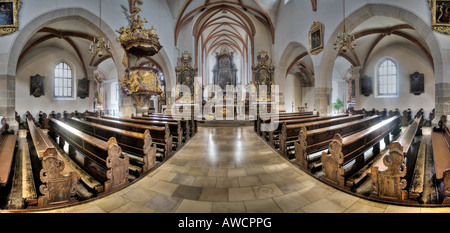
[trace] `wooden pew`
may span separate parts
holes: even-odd
[[[310,111],[308,112],[301,112],[285,113],[281,113],[275,114],[277,113],[259,114],[257,115],[255,120],[254,121],[254,131],[257,132],[258,135],[260,135],[260,131],[261,117],[263,118],[267,117],[271,117],[275,115],[278,115],[278,117],[282,117],[283,118],[291,116],[312,116],[314,112]]]
[[[343,137],[339,134],[335,134],[328,147],[328,152],[322,152],[321,158],[322,164],[322,170],[324,174],[320,179],[340,187],[345,187],[347,178],[353,174],[353,172],[358,170],[364,166],[364,152],[368,150],[372,147],[377,151],[377,144],[379,152],[379,141],[387,136],[389,133],[398,131],[400,120],[401,119],[397,116],[390,118],[370,127],[356,133]],[[346,169],[343,167],[353,161],[355,162],[350,169]]]
[[[274,146],[275,148],[276,142],[275,144],[276,141],[283,132],[282,129],[284,124],[285,125],[291,125],[300,124],[304,123],[321,121],[334,119],[348,117],[348,114],[339,114],[337,115],[325,116],[314,118],[305,118],[286,120],[279,120],[278,123],[277,129],[268,132],[268,138],[270,145]],[[362,119],[362,114],[361,117]]]
[[[132,169],[130,164],[130,169],[139,173],[144,173],[156,166],[156,146],[152,144],[152,139],[149,130],[145,130],[144,134],[115,128],[75,118],[70,117],[66,119],[66,123],[83,132],[101,139],[103,140],[107,140],[112,137],[116,138],[120,147],[126,152],[130,158],[130,161],[138,161],[136,163],[141,169]]]
[[[389,146],[389,150],[372,166],[370,174],[372,179],[373,189],[371,197],[382,199],[406,201],[408,199],[417,199],[420,195],[423,189],[424,177],[424,170],[420,170],[424,168],[424,159],[426,147],[426,143],[421,143],[418,153],[419,163],[417,164],[416,163],[416,156],[411,153],[411,146],[417,131],[423,121],[423,114],[416,114],[416,118],[414,120],[396,141],[392,142]],[[410,193],[406,188],[409,181],[410,183]],[[416,170],[413,164],[417,165]]]
[[[314,124],[313,123],[311,128],[307,125],[302,125],[298,127],[298,138],[294,138],[295,163],[304,168],[312,169],[312,163],[320,159],[320,156],[312,156],[312,154],[327,149],[327,147],[336,134],[338,134],[343,137],[349,135],[350,135],[375,125],[381,121],[381,116],[378,115],[365,118],[362,118],[363,114],[349,117],[350,121],[338,124],[333,124],[333,122],[321,122]],[[318,128],[321,124],[325,127]]]
[[[446,115],[442,115],[438,124],[439,127],[438,130],[433,130],[432,136],[433,154],[435,163],[436,173],[436,179],[440,188],[442,188],[443,197],[442,204],[450,204],[450,124],[448,123]]]
[[[349,116],[315,121],[315,120],[310,121],[306,123],[292,124],[287,125],[287,122],[283,123],[279,139],[280,150],[282,154],[287,155],[289,151],[288,147],[293,146],[296,139],[297,139],[302,127],[305,127],[306,130],[312,130],[341,124],[355,121],[363,119],[364,115],[360,114],[358,115]],[[377,119],[376,122],[382,119],[379,117],[375,117],[372,119]]]
[[[138,117],[130,118],[119,117],[113,116],[103,115],[105,116],[101,116],[101,118],[119,121],[124,122],[132,123],[136,124],[149,125],[165,127],[167,125],[169,126],[170,132],[172,136],[176,139],[176,147],[178,151],[182,146],[183,144],[183,130],[182,126],[181,121],[173,122],[166,121],[152,120],[147,119]],[[184,127],[184,132],[186,132],[185,138],[184,142],[188,141],[189,130],[190,130],[188,125],[184,124],[185,128]]]
[[[170,133],[170,129],[168,125],[164,126],[164,127],[148,125],[130,123],[113,120],[97,117],[85,116],[85,120],[95,123],[105,125],[124,130],[136,132],[141,133],[145,133],[145,130],[149,130],[152,140],[158,147],[157,151],[161,152],[163,155],[162,159],[170,157],[173,153],[172,141],[172,137]]]
[[[107,192],[121,188],[128,185],[129,158],[126,154],[122,154],[122,150],[118,144],[116,138],[112,137],[107,141],[102,140],[84,133],[77,129],[65,123],[54,118],[50,118],[49,123],[50,129],[49,134],[55,142],[57,136],[69,144],[69,156],[74,156],[74,149],[86,157],[82,166],[82,167],[90,172],[96,179],[104,183],[104,191]]]
[[[6,123],[6,119],[4,117],[1,121],[0,130],[0,186],[4,188],[8,182],[11,171],[12,164],[15,152],[17,141],[17,137],[14,133],[14,131],[9,130],[9,124]]]
[[[76,201],[77,188],[77,184],[80,178],[76,172],[67,164],[65,162],[59,154],[51,142],[41,129],[37,127],[29,116],[27,119],[28,130],[29,136],[33,143],[33,147],[40,162],[41,167],[34,167],[40,174],[39,178],[42,183],[39,187],[39,191],[43,196],[39,196],[37,200],[27,200],[29,204],[36,202],[39,207],[50,205],[69,203]]]
[[[407,108],[409,109],[403,111],[401,121],[400,126],[406,126],[410,124],[411,120],[411,115],[412,113],[410,108]]]
[[[270,115],[261,116],[258,118],[257,127],[257,133],[264,138],[269,134],[269,131],[266,131],[262,130],[262,124],[268,124],[274,121],[275,120],[277,120],[277,122],[281,121],[296,120],[309,120],[314,121],[314,120],[319,118],[319,115],[317,114],[315,115],[311,115],[291,116],[281,116],[273,118],[270,118],[274,116],[272,115],[268,116]]]
[[[157,117],[173,119],[179,118],[180,120],[183,116],[186,117],[183,115],[170,114],[160,113],[151,113],[147,114],[143,114],[142,117]],[[190,120],[190,125],[192,128],[192,134],[195,135],[198,131],[198,121],[194,114],[196,113],[192,112]]]
[[[165,121],[172,122],[176,122],[180,121],[185,135],[186,140],[190,140],[190,137],[194,136],[197,131],[198,133],[197,122],[194,118],[187,119],[181,119],[182,118],[180,115],[179,118],[173,117],[176,115],[162,115],[164,116],[147,115],[143,114],[141,117],[138,116],[134,116],[132,113],[131,118],[135,119],[148,120]],[[180,119],[182,120],[176,120]]]

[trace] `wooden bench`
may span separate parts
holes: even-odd
[[[134,168],[134,170],[130,164],[130,170],[140,173],[144,173],[156,166],[156,146],[152,144],[152,138],[148,129],[143,134],[141,133],[124,130],[99,124],[75,118],[65,118],[66,122],[67,123],[77,129],[92,136],[94,136],[103,140],[107,140],[112,137],[116,138],[120,147],[127,153],[130,158],[130,161],[133,162],[141,168],[138,169]]]
[[[41,129],[36,126],[31,117],[27,117],[27,121],[29,137],[32,141],[34,150],[40,163],[38,163],[40,167],[33,167],[34,170],[39,171],[39,180],[43,183],[39,186],[39,190],[42,196],[39,196],[37,200],[27,200],[29,206],[36,202],[38,207],[74,202],[77,200],[75,196],[77,193],[77,184],[80,178],[76,172],[68,165],[65,162],[59,154],[51,142]]]
[[[381,116],[378,115],[365,118],[355,118],[353,119],[349,117],[350,121],[338,124],[333,124],[329,122],[320,122],[313,124],[310,129],[308,125],[300,125],[298,135],[294,140],[295,163],[304,168],[312,169],[313,163],[321,159],[320,155],[313,156],[314,153],[327,149],[327,147],[336,133],[343,137],[349,135],[350,135],[375,125],[381,121]],[[318,128],[322,123],[325,127]],[[322,164],[317,164],[313,167],[317,167]],[[356,115],[361,117],[364,115]]]
[[[394,116],[377,124],[356,133],[343,137],[339,134],[335,134],[328,147],[328,152],[322,152],[321,158],[323,175],[320,179],[340,187],[345,187],[347,178],[352,175],[354,171],[361,169],[364,165],[364,152],[374,147],[375,153],[379,148],[379,141],[384,138],[392,132],[398,132],[400,120],[400,117]],[[350,168],[345,169],[344,167],[351,162],[354,162]]]
[[[257,134],[263,137],[264,138],[266,138],[266,136],[270,130],[265,130],[262,128],[264,123],[265,124],[276,123],[280,121],[295,120],[307,120],[305,119],[314,120],[320,117],[317,113],[316,115],[310,115],[290,116],[284,116],[268,115],[258,117],[257,124]]]
[[[313,114],[313,112],[311,111],[309,112],[299,112],[287,113],[283,113],[281,112],[277,114],[273,113],[263,114],[258,114],[255,119],[254,122],[254,131],[257,132],[258,135],[260,135],[260,131],[261,117],[265,118],[275,116],[281,117],[298,116],[312,116]]]
[[[118,144],[116,138],[112,137],[107,141],[105,141],[89,135],[65,123],[54,118],[49,119],[49,134],[56,142],[56,137],[69,143],[69,156],[74,156],[74,149],[85,157],[82,167],[87,170],[98,180],[103,183],[105,192],[107,192],[121,188],[125,186],[129,183],[128,179],[129,169],[129,158],[126,154],[122,154],[122,150]]]
[[[175,114],[156,113],[150,113],[148,114],[143,114],[142,117],[156,117],[174,119],[182,119],[183,117],[186,118],[186,116],[182,114],[177,115]],[[198,131],[198,121],[196,117],[194,112],[192,112],[190,120],[188,120],[190,123],[191,128],[192,126],[192,134],[195,135]]]
[[[135,116],[132,114],[131,118],[135,119],[148,120],[165,121],[172,122],[176,122],[180,121],[181,122],[181,126],[185,135],[185,138],[188,140],[198,132],[197,123],[196,124],[197,121],[192,118],[190,119],[184,119],[183,120],[181,116],[175,118],[175,115],[166,115],[162,116],[146,115],[145,114],[140,117],[139,116]]]
[[[171,134],[175,140],[172,141],[176,143],[176,147],[178,151],[182,146],[183,142],[187,142],[189,139],[189,132],[190,130],[189,125],[186,125],[186,120],[184,124],[184,129],[182,126],[181,121],[173,122],[156,120],[152,120],[138,117],[130,118],[119,117],[103,115],[101,118],[131,123],[137,124],[157,126],[163,127],[168,126]],[[183,132],[185,132],[184,136]]]
[[[406,109],[408,110],[404,110],[402,114],[400,126],[406,126],[410,124],[412,119],[411,120],[411,116],[412,112],[410,108]]]
[[[436,179],[440,185],[440,189],[442,188],[443,197],[442,204],[450,204],[450,124],[448,123],[446,115],[442,115],[438,124],[439,127],[438,130],[433,130],[432,135],[433,154],[435,163],[436,173]]]
[[[411,153],[412,144],[416,133],[423,121],[423,114],[418,113],[414,120],[396,141],[392,142],[389,146],[389,150],[382,156],[377,161],[370,169],[370,174],[372,179],[373,189],[371,197],[382,199],[397,200],[405,201],[409,199],[417,199],[423,191],[425,158],[426,148],[426,143],[424,142],[420,144],[420,146],[417,157]],[[410,181],[410,190],[408,193],[407,185]]]
[[[364,115],[358,114],[360,115],[348,116],[344,117],[325,120],[313,121],[307,123],[287,125],[288,124],[283,124],[279,138],[279,144],[281,153],[285,155],[289,155],[289,147],[294,148],[294,142],[298,137],[299,134],[303,126],[307,130],[312,130],[342,124],[351,122],[363,119]],[[381,117],[372,117],[369,119],[376,119],[376,121],[381,120]]]
[[[4,117],[1,122],[0,129],[0,186],[3,187],[8,183],[11,171],[12,164],[15,152],[17,141],[17,137],[14,132],[9,130],[9,126],[6,122],[6,120]]]
[[[277,128],[273,131],[269,131],[268,134],[268,138],[264,138],[269,141],[270,145],[274,146],[276,149],[276,142],[279,137],[282,133],[282,129],[283,125],[292,125],[305,123],[312,122],[328,120],[346,117],[349,115],[347,114],[339,114],[337,115],[325,116],[314,118],[293,119],[289,120],[280,120],[279,119]]]
[[[157,146],[157,152],[164,154],[162,159],[170,157],[173,153],[172,140],[173,140],[171,135],[169,126],[167,125],[163,127],[157,126],[147,125],[124,122],[97,117],[85,116],[85,118],[87,121],[112,127],[124,130],[141,133],[145,133],[145,130],[149,130],[152,140]]]

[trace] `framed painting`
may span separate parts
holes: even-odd
[[[18,16],[19,9],[21,5],[21,0],[0,0],[0,36],[7,34],[9,34],[17,30],[18,28],[18,20],[19,14]]]
[[[89,96],[89,83],[90,83],[88,79],[87,78],[83,78],[78,80],[77,95],[79,97],[82,99],[83,99]]]
[[[431,26],[433,30],[443,33],[448,34],[450,34],[450,0],[428,0],[430,9],[431,11]]]
[[[30,76],[30,95],[32,95],[35,97],[39,97],[42,95],[44,95],[44,78],[46,77],[41,76],[38,74],[34,76]]]
[[[361,94],[365,96],[370,96],[368,95],[373,94],[373,88],[372,77],[366,76],[366,75],[360,78],[360,80]]]
[[[324,26],[322,23],[318,22],[314,22],[310,29],[309,33],[310,49],[310,53],[314,55],[319,54],[323,49],[323,40]]]
[[[415,73],[410,75],[410,92],[414,94],[415,95],[419,95],[422,93],[424,93],[424,74],[423,74],[416,72]]]

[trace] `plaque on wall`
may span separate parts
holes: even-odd
[[[79,80],[78,81],[77,96],[83,99],[89,96],[89,80],[86,78],[84,78]]]
[[[422,93],[424,93],[424,74],[423,74],[416,72],[415,73],[410,75],[410,92],[414,94],[415,95],[419,95]]]
[[[34,76],[30,76],[30,95],[32,95],[35,97],[39,97],[42,95],[44,95],[44,77],[38,74]]]
[[[370,96],[368,95],[373,94],[372,77],[371,77],[364,75],[364,76],[360,78],[360,80],[361,94],[365,96]]]

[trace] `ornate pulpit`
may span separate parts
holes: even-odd
[[[125,54],[122,63],[126,68],[124,76],[120,83],[121,87],[123,93],[132,97],[134,105],[138,110],[142,107],[145,101],[149,99],[153,95],[163,95],[163,89],[159,80],[154,70],[150,67],[140,66],[140,58],[154,56],[162,47],[159,42],[159,38],[154,28],[146,29],[143,24],[147,19],[141,19],[139,13],[141,10],[142,1],[136,0],[130,6],[130,24],[127,28],[123,27],[116,31],[121,35],[117,39],[125,50]]]

